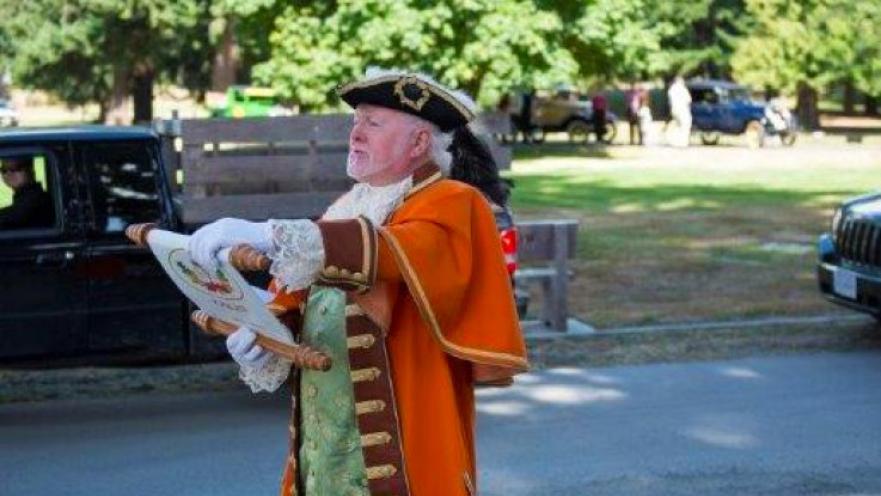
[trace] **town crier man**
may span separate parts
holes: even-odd
[[[269,299],[289,310],[285,317],[298,341],[328,354],[334,363],[329,371],[293,370],[286,361],[254,344],[255,333],[243,327],[227,338],[227,348],[240,366],[240,377],[255,391],[273,391],[289,378],[292,384],[291,444],[281,484],[282,494],[328,495],[469,496],[476,494],[474,385],[510,385],[513,375],[527,370],[525,350],[494,218],[488,200],[500,194],[502,182],[489,154],[468,128],[476,107],[471,99],[423,75],[369,71],[365,79],[337,88],[340,98],[354,108],[354,125],[349,140],[348,174],[358,182],[317,220],[271,220],[259,223],[226,218],[199,229],[190,239],[189,252],[198,263],[211,265],[219,249],[245,242],[267,253],[272,260]]]

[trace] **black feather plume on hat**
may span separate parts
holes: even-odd
[[[464,182],[478,189],[493,202],[501,206],[506,206],[510,193],[510,189],[514,186],[512,181],[500,177],[498,167],[488,147],[465,125],[460,127],[453,131],[453,138],[449,150],[452,156],[450,172],[450,178]]]

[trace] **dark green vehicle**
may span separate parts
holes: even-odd
[[[266,117],[287,116],[295,114],[291,109],[282,105],[275,92],[271,89],[267,88],[240,86],[232,86],[227,89],[225,103],[221,106],[212,109],[212,117],[238,118],[249,117]]]

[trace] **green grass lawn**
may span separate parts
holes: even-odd
[[[539,149],[515,149],[515,163],[507,176],[516,181],[512,203],[517,218],[575,218],[580,221],[579,244],[570,304],[576,316],[599,327],[777,315],[816,314],[841,311],[818,296],[814,279],[815,238],[827,228],[835,205],[844,198],[881,188],[881,148],[808,143],[791,149],[779,148],[753,150],[737,147],[699,147],[683,150],[664,148],[613,147],[601,151],[551,145],[545,154]]]

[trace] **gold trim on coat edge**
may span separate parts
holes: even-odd
[[[371,222],[370,227],[369,234],[373,249],[373,254],[370,267],[369,268],[370,273],[365,275],[367,276],[365,283],[371,288],[374,286],[378,277],[378,260],[379,256],[378,253],[379,249],[376,228]]]
[[[444,178],[443,177],[442,171],[438,171],[433,174],[427,178],[412,187],[403,197],[405,200],[422,190]]]
[[[474,485],[470,476],[468,472],[464,472],[463,475],[465,486],[468,491],[470,496],[476,496],[476,491]]]
[[[370,261],[372,255],[370,246],[369,245],[369,234],[368,230],[369,226],[368,221],[363,217],[358,217],[357,219],[361,232],[362,240],[362,263],[360,272],[366,274],[371,264]]]

